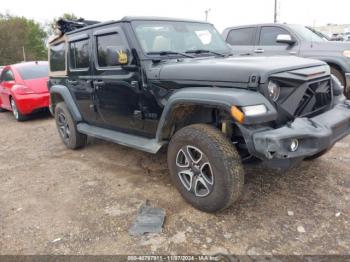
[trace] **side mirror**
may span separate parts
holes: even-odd
[[[110,66],[127,65],[129,62],[129,51],[119,46],[108,46],[106,50],[106,61],[109,67]]]
[[[296,43],[296,42],[292,37],[291,35],[287,34],[279,34],[276,39],[276,42],[279,43],[284,43],[290,45],[292,45]]]

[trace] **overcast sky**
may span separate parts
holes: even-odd
[[[47,22],[65,13],[73,13],[78,16],[86,19],[103,21],[110,20],[117,20],[125,16],[163,16],[170,17],[187,18],[199,20],[204,20],[205,15],[204,11],[210,8],[209,17],[209,21],[215,25],[221,31],[226,27],[236,25],[255,23],[273,22],[273,14],[274,0],[123,0],[97,0],[92,1],[86,0],[9,0],[0,2],[0,12],[9,12],[14,15],[19,15],[35,19],[41,22]],[[345,23],[350,24],[350,0],[279,0],[279,22],[295,23],[320,26],[329,23]]]

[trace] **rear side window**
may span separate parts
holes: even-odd
[[[269,26],[271,27],[262,27],[260,35],[259,44],[260,45],[264,46],[283,45],[287,45],[285,44],[276,42],[278,34],[285,34],[290,35],[290,33],[284,29],[279,27]]]
[[[20,75],[23,80],[27,80],[41,78],[48,77],[49,69],[47,64],[46,63],[44,64],[36,64],[25,66],[20,66],[16,68]]]
[[[14,79],[14,78],[13,74],[11,70],[8,69],[4,71],[1,78],[1,81],[13,81]]]
[[[50,70],[53,71],[64,71],[66,70],[65,51],[65,43],[63,42],[61,43],[60,43],[53,45],[50,46]]]
[[[116,33],[115,33],[110,34],[97,36],[97,52],[98,64],[100,67],[104,67],[117,66],[119,65],[116,58],[110,56],[116,55],[115,54],[115,50],[120,50],[124,49],[124,43],[122,38],[120,34]]]
[[[73,69],[85,69],[89,67],[89,40],[87,39],[83,39],[85,40],[75,41],[70,43],[69,46],[70,68]]]
[[[253,45],[254,34],[255,34],[256,29],[253,27],[249,28],[232,29],[229,33],[226,41],[231,45],[234,46],[244,46]]]

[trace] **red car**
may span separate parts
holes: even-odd
[[[0,80],[0,111],[4,111],[8,110],[13,112],[16,120],[21,121],[25,120],[27,115],[49,107],[49,94],[47,85],[48,77],[48,62],[43,61],[39,62],[26,62],[3,67],[2,70]]]

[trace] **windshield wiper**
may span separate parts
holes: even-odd
[[[184,53],[180,52],[170,51],[157,51],[155,52],[148,52],[147,55],[159,55],[163,56],[168,55],[181,55],[185,57],[194,58],[194,56]]]
[[[192,53],[197,54],[208,53],[213,54],[224,57],[227,55],[221,53],[209,50],[202,49],[199,49],[195,50],[189,50],[184,53]]]

